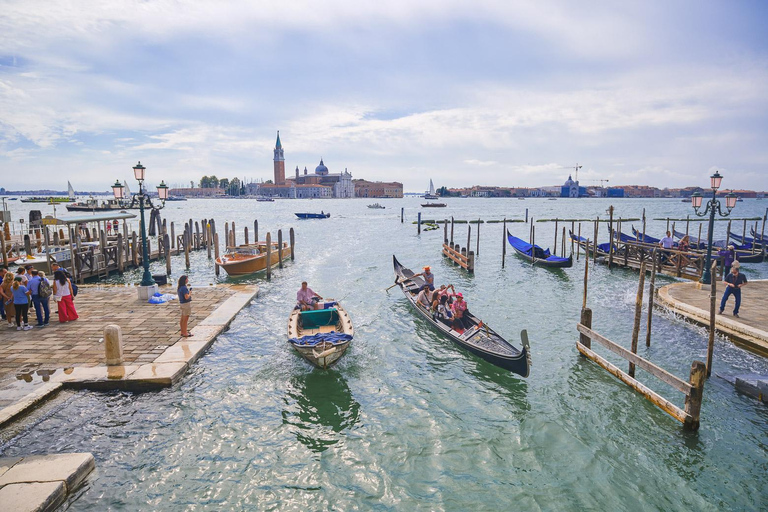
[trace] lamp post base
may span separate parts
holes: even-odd
[[[140,286],[142,285],[137,286],[139,300],[148,301],[153,295],[159,291],[157,283],[149,286]]]

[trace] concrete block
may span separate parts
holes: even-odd
[[[31,409],[38,403],[57,392],[62,388],[62,384],[53,382],[48,382],[42,385],[35,386],[34,390],[16,402],[0,410],[0,426],[9,422],[18,416]]]
[[[757,387],[759,392],[761,396],[761,400],[766,403],[768,403],[768,380],[758,380],[757,383]]]
[[[757,380],[753,379],[742,378],[737,376],[735,379],[735,386],[737,390],[754,398],[759,398],[760,393],[757,384]]]
[[[155,389],[165,387],[169,387],[178,382],[188,368],[187,364],[183,362],[170,362],[166,363],[151,363],[140,366],[136,371],[132,372],[128,378],[124,383],[126,385],[121,389],[136,390],[142,390]]]
[[[127,366],[108,366],[78,367],[74,368],[71,372],[53,376],[51,380],[57,382],[69,388],[82,389],[84,388],[98,390],[125,389],[122,384],[128,376],[140,367],[137,365],[129,365]]]
[[[31,512],[52,511],[59,507],[64,501],[67,493],[64,482],[60,481],[50,482],[26,483],[10,484],[0,488],[0,504],[2,504],[2,510],[18,512]]]
[[[139,300],[146,302],[150,299],[149,298],[159,291],[158,285],[157,284],[149,286],[137,286],[138,296]]]
[[[95,467],[94,457],[89,453],[70,453],[64,454],[35,456],[25,457],[0,477],[0,485],[4,485],[22,483],[63,481],[66,485],[66,490],[70,491],[77,488]]]
[[[0,458],[0,476],[6,473],[9,469],[22,460],[22,457],[8,457],[6,458]]]
[[[192,342],[184,341],[180,341],[169,347],[157,358],[152,362],[157,363],[180,362],[191,364],[201,357],[204,352],[212,345],[212,340],[210,341],[198,341]]]

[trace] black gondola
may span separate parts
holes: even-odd
[[[447,336],[455,343],[483,359],[497,366],[525,377],[529,376],[531,364],[528,339],[526,330],[521,330],[522,350],[517,349],[467,310],[464,317],[469,325],[467,329],[462,333],[453,329],[438,319],[434,319],[431,312],[416,302],[417,295],[425,280],[419,276],[414,278],[414,273],[409,269],[405,267],[393,256],[394,271],[396,278],[396,282],[406,297],[419,314],[441,333]]]
[[[530,262],[534,265],[551,268],[568,268],[573,266],[573,259],[572,255],[566,258],[552,255],[549,249],[545,250],[536,245],[532,245],[514,236],[507,232],[507,237],[510,244],[518,255]]]

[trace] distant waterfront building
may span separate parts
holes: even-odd
[[[355,197],[378,198],[403,198],[403,184],[398,182],[372,182],[360,179],[356,180],[353,180]]]
[[[285,178],[285,163],[284,152],[278,132],[274,155],[274,184],[261,184],[258,188],[259,195],[289,198],[350,198],[354,197],[355,188],[352,179],[352,174],[345,170],[340,173],[330,173],[321,158],[320,163],[313,174],[309,174],[306,165],[302,176],[297,165],[295,172],[295,177]]]
[[[560,189],[560,197],[575,198],[584,197],[588,195],[587,192],[586,187],[581,187],[578,181],[574,181],[570,174],[568,179]]]
[[[225,190],[217,187],[205,188],[196,187],[194,188],[173,188],[169,190],[169,195],[173,196],[192,197],[204,197],[208,198],[213,197],[225,197]]]

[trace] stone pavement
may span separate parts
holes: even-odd
[[[15,375],[31,380],[33,372],[44,376],[46,371],[70,367],[103,365],[105,361],[105,352],[103,340],[103,327],[108,324],[116,324],[121,327],[123,335],[123,352],[125,364],[141,364],[153,361],[180,338],[179,320],[180,314],[178,300],[156,305],[138,301],[136,288],[130,287],[82,286],[74,302],[79,315],[79,320],[62,324],[58,322],[55,302],[51,301],[51,319],[48,327],[19,331],[0,325],[0,380]],[[193,312],[189,324],[192,329],[237,291],[225,286],[193,288]],[[175,289],[171,287],[161,287],[162,293],[174,293]],[[33,312],[30,316],[30,325],[36,323]]]
[[[729,300],[723,315],[717,315],[716,330],[724,334],[737,344],[763,356],[768,356],[768,280],[749,281],[742,289],[742,300],[738,319],[731,315],[735,303],[732,296]],[[698,324],[708,326],[710,318],[710,290],[701,288],[697,283],[677,283],[661,287],[658,292],[659,303],[668,307],[673,311]],[[717,310],[724,291],[724,285],[720,281],[717,285]]]

